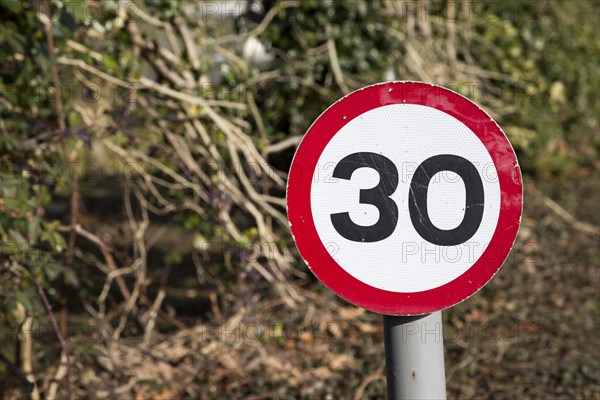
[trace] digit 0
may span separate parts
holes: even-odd
[[[482,221],[484,201],[484,191],[481,178],[475,166],[467,159],[454,155],[439,155],[430,158],[421,163],[414,174],[411,182],[409,200],[409,211],[412,223],[414,227],[423,239],[440,246],[452,246],[464,243],[476,233]],[[459,175],[464,182],[466,198],[463,221],[455,228],[448,230],[439,229],[433,224],[429,216],[427,197],[429,185],[432,177],[441,171],[450,171]]]

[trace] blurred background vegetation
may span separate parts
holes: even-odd
[[[386,80],[418,80],[443,85],[474,100],[499,122],[515,147],[525,179],[525,212],[516,246],[501,272],[479,294],[444,313],[449,398],[600,399],[599,149],[600,81],[600,4],[597,0],[471,1],[323,1],[190,1],[0,0],[0,398],[254,398],[381,398],[385,397],[382,318],[341,301],[317,282],[299,258],[289,234],[285,212],[285,178],[298,141],[315,118],[335,100],[354,89]]]

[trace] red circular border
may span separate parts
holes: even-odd
[[[520,223],[522,210],[522,183],[520,170],[513,148],[504,133],[488,114],[468,99],[457,93],[439,86],[417,82],[400,81],[376,84],[353,92],[333,104],[311,126],[298,147],[290,169],[287,188],[287,208],[291,231],[299,251],[313,273],[329,288],[349,302],[375,312],[394,315],[420,315],[447,308],[461,302],[475,293],[491,279],[502,265],[514,243]],[[357,279],[345,271],[329,254],[320,239],[312,217],[310,193],[315,168],[322,152],[333,137],[342,127],[358,116],[372,109],[391,104],[414,104],[432,107],[453,116],[474,132],[488,150],[497,170],[501,194],[501,203],[498,224],[489,245],[478,260],[464,273],[452,281],[430,290],[409,293],[388,291],[376,288]]]

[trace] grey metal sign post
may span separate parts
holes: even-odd
[[[384,315],[384,329],[388,395],[389,400],[427,399],[444,400],[446,396],[443,337],[441,310],[427,315],[417,316],[396,316]]]

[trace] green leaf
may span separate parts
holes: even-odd
[[[18,252],[22,252],[27,250],[29,247],[29,245],[25,237],[19,232],[14,229],[10,229],[9,232],[9,237],[18,250]]]
[[[38,241],[41,231],[41,222],[39,218],[35,216],[30,222],[28,226],[28,236],[29,240],[31,243],[35,243]]]
[[[32,311],[33,310],[33,306],[28,293],[20,291],[16,293],[16,298],[28,311]]]
[[[46,275],[49,281],[53,281],[59,277],[62,273],[66,271],[66,268],[61,264],[55,263],[49,262],[51,263],[45,263],[43,269],[44,274]]]

